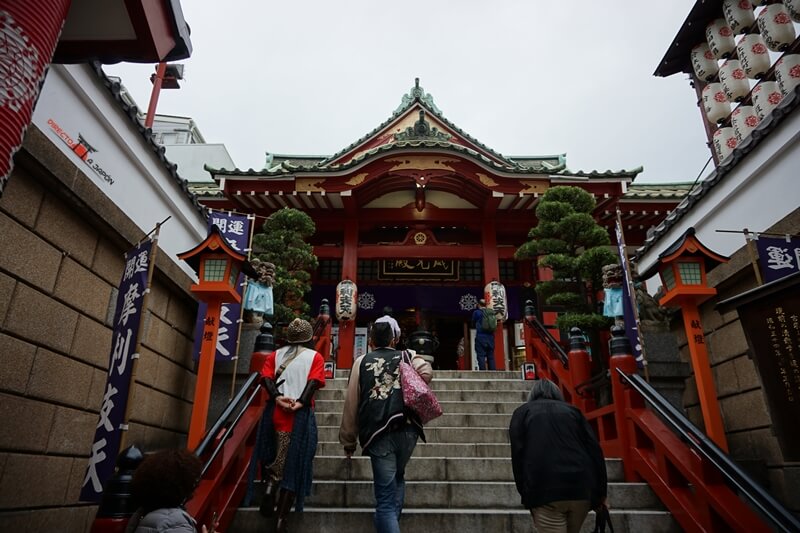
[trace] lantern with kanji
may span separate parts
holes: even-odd
[[[710,50],[707,43],[703,42],[692,48],[690,55],[691,62],[695,73],[699,79],[706,81],[711,81],[716,75],[719,69],[717,61],[713,54]]]
[[[666,292],[659,302],[663,306],[680,307],[682,314],[700,401],[701,409],[707,434],[722,450],[727,450],[726,438],[708,357],[708,353],[698,307],[702,303],[716,294],[717,290],[707,284],[707,270],[717,265],[729,261],[727,257],[718,254],[708,249],[696,238],[694,228],[689,228],[683,236],[659,256],[659,261],[652,269],[657,269]],[[643,275],[648,278],[648,272]]]
[[[775,65],[775,76],[781,91],[784,96],[788,96],[800,82],[800,54],[786,54],[778,60]]]
[[[712,136],[712,144],[720,162],[722,161],[730,155],[737,146],[737,140],[733,127],[723,127],[717,129]]]
[[[201,300],[207,303],[207,310],[204,322],[197,378],[187,445],[189,449],[194,449],[201,441],[205,433],[218,332],[221,304],[226,303],[241,303],[241,298],[236,287],[240,271],[252,276],[256,275],[246,260],[246,256],[233,249],[227,242],[217,226],[213,224],[206,239],[194,248],[177,255],[188,264],[198,273],[198,282],[191,286],[191,290]]]
[[[753,107],[760,120],[763,120],[767,115],[771,114],[772,110],[782,101],[782,95],[777,82],[771,81],[762,81],[755,86],[752,92]]]
[[[728,100],[723,87],[721,83],[710,83],[703,88],[701,95],[704,109],[707,120],[712,123],[722,122],[731,112],[730,104]]]
[[[787,11],[794,22],[800,22],[800,0],[783,0],[783,3],[787,10]]]
[[[484,297],[486,302],[486,306],[494,310],[498,319],[503,321],[507,320],[508,316],[506,293],[505,287],[499,281],[492,281],[484,287]]]
[[[336,288],[336,295],[335,310],[337,319],[341,321],[354,320],[356,316],[357,306],[357,286],[353,281],[346,279],[340,282]]]
[[[719,78],[726,96],[729,101],[740,101],[746,97],[750,91],[750,87],[745,73],[738,59],[727,59],[719,69]]]
[[[724,0],[722,6],[723,15],[730,29],[735,33],[743,33],[754,23],[755,19],[753,11],[753,7],[749,0]]]
[[[735,49],[735,42],[733,37],[734,33],[723,18],[719,18],[710,22],[706,27],[705,33],[709,48],[717,59],[724,59],[730,56]]]
[[[759,119],[755,112],[753,106],[739,105],[733,112],[731,116],[731,121],[735,136],[737,140],[737,144],[745,139],[750,133],[759,124]]]
[[[737,54],[740,64],[748,78],[755,79],[759,79],[770,69],[770,60],[767,47],[762,38],[759,34],[747,34],[742,37],[737,44]]]
[[[772,4],[765,7],[757,17],[758,28],[768,48],[773,51],[783,51],[787,49],[795,39],[796,33],[789,13],[783,4]]]

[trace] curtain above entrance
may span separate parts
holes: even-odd
[[[444,316],[454,316],[461,315],[468,317],[476,307],[479,299],[483,297],[483,287],[451,287],[416,285],[395,286],[372,286],[358,284],[358,302],[357,321],[371,320],[382,315],[383,307],[391,306],[397,315],[413,308]],[[335,286],[315,286],[312,290],[312,313],[316,313],[324,297],[332,304],[335,300]],[[519,297],[520,292],[518,287],[506,287],[508,306],[509,320],[518,320],[521,316]]]

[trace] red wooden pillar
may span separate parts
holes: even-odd
[[[342,264],[342,278],[350,280],[357,284],[358,236],[358,221],[354,212],[348,211],[344,234],[344,244]],[[337,359],[336,363],[338,368],[351,368],[353,363],[356,320],[341,320],[339,324]]]
[[[485,218],[482,227],[482,241],[484,265],[484,286],[494,280],[499,281],[499,261],[497,248],[496,229],[496,224],[493,212],[492,215]],[[503,321],[498,316],[498,326],[495,331],[495,366],[497,370],[505,370],[505,340],[506,338]]]
[[[191,450],[196,449],[205,435],[210,399],[210,392],[216,352],[221,301],[212,299],[207,302],[207,307],[204,332],[198,364],[197,378],[195,387],[194,400],[189,428],[187,448]]]

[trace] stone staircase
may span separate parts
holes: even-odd
[[[445,414],[426,426],[427,445],[420,441],[406,470],[406,495],[401,527],[402,531],[477,533],[518,533],[534,531],[529,512],[522,507],[513,479],[507,430],[512,412],[526,399],[531,383],[520,380],[518,372],[484,372],[436,371],[433,384]],[[373,497],[369,459],[358,455],[348,462],[338,441],[338,430],[347,380],[346,375],[330,381],[317,395],[317,418],[319,429],[319,444],[314,466],[314,484],[312,496],[307,498],[305,512],[290,516],[290,532],[295,533],[311,532],[334,533],[349,531],[373,532]],[[616,533],[679,532],[680,528],[645,483],[624,483],[621,461],[608,458],[609,503]],[[271,532],[273,520],[263,519],[255,506],[239,510],[229,531],[235,532]],[[591,532],[594,526],[594,514],[590,513],[581,531]]]

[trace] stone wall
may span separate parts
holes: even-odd
[[[78,502],[106,381],[116,289],[123,272],[123,254],[144,234],[106,196],[35,128],[31,126],[0,205],[0,531],[85,531],[95,516],[96,506]],[[185,445],[195,379],[191,350],[196,303],[188,290],[191,281],[173,260],[161,254],[157,260],[134,391],[128,440],[146,451]]]
[[[749,350],[745,334],[736,311],[721,313],[715,308],[717,302],[736,296],[757,286],[748,250],[744,246],[732,255],[729,262],[718,266],[709,273],[707,282],[718,290],[718,296],[704,303],[700,309],[702,322],[731,457],[775,496],[796,513],[800,510],[800,465],[785,461],[772,428],[772,420],[758,371]],[[689,417],[696,426],[703,428],[703,423],[694,376],[688,377],[684,403]],[[766,231],[780,233],[800,233],[800,208]],[[690,362],[689,350],[680,313],[677,313],[671,326],[678,339],[682,360]]]

